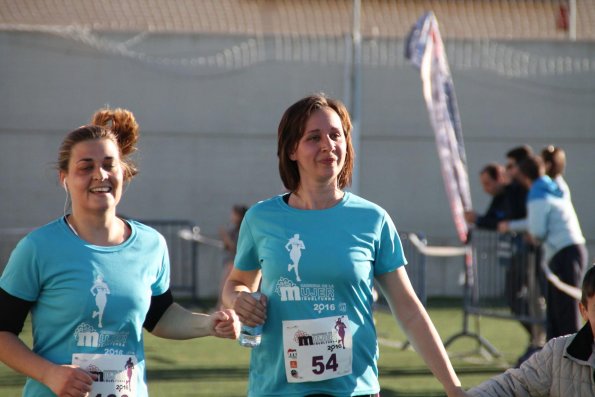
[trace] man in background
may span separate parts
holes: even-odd
[[[481,185],[485,193],[493,197],[488,208],[484,215],[480,215],[472,210],[464,212],[465,219],[469,224],[473,224],[478,228],[490,230],[496,230],[498,223],[506,219],[507,207],[507,198],[505,191],[508,184],[508,179],[503,166],[496,163],[488,163],[481,171],[479,175]]]

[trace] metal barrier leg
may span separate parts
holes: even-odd
[[[463,313],[462,330],[448,338],[444,343],[445,349],[456,340],[463,337],[468,337],[477,341],[478,351],[482,346],[492,357],[496,358],[501,357],[501,353],[486,339],[479,334],[480,327],[479,323],[480,319],[478,315],[476,315],[476,326],[477,332],[471,332],[469,329],[469,317],[472,313],[468,310],[470,306],[472,297],[473,277],[471,259],[467,253],[464,258],[465,281],[464,286],[463,309]]]

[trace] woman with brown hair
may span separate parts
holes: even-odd
[[[240,330],[233,311],[218,312],[208,315],[191,312],[174,303],[169,287],[170,275],[168,251],[164,238],[157,231],[136,221],[122,219],[116,215],[117,206],[121,199],[124,185],[138,173],[128,156],[136,150],[138,126],[132,113],[123,109],[102,109],[94,115],[92,122],[67,134],[60,148],[58,162],[59,179],[71,203],[71,212],[31,233],[21,240],[13,252],[0,280],[0,361],[28,377],[22,395],[39,397],[52,396],[122,395],[147,396],[143,334],[143,327],[158,337],[173,339],[187,339],[211,335],[227,338],[236,338]],[[30,350],[18,337],[29,311],[32,316],[33,346]]]
[[[241,227],[234,267],[224,288],[223,301],[229,307],[234,308],[243,324],[250,326],[264,324],[260,345],[252,350],[248,396],[252,397],[277,396],[292,397],[315,396],[377,396],[380,390],[377,365],[378,347],[372,309],[374,280],[378,282],[396,317],[423,358],[450,396],[465,396],[438,335],[424,308],[416,296],[404,268],[406,262],[397,231],[388,213],[379,206],[345,190],[351,182],[355,154],[351,141],[351,122],[345,106],[340,102],[322,95],[312,95],[299,100],[285,111],[278,128],[278,154],[280,175],[288,193],[257,203],[247,213]],[[262,296],[257,300],[250,294],[260,286]]]

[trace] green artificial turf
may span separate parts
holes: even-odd
[[[246,395],[249,355],[249,349],[240,347],[236,341],[216,339],[211,337],[184,341],[171,341],[158,338],[147,333],[145,337],[148,376],[150,395],[158,397],[181,397],[186,396],[201,397],[229,397]],[[463,384],[467,388],[503,371],[521,355],[526,347],[528,338],[522,327],[515,321],[481,317],[479,334],[501,353],[501,357],[491,357],[479,344],[474,336],[477,332],[477,317],[470,316],[467,333],[455,339],[447,348],[452,362]],[[407,339],[392,316],[386,310],[378,309],[375,315],[380,345],[380,355],[379,366],[382,397],[421,397],[444,396],[440,385],[431,374],[422,360],[411,348],[403,345]],[[463,332],[463,312],[459,300],[432,299],[428,304],[428,311],[443,340]],[[0,397],[20,396],[25,378],[0,363]],[[27,344],[31,343],[31,326],[28,320],[21,336]]]

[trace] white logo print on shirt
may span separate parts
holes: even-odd
[[[297,282],[301,282],[300,276],[298,271],[299,261],[301,257],[301,250],[306,248],[303,242],[299,237],[299,234],[294,234],[294,236],[287,241],[289,242],[285,245],[285,249],[290,252],[289,253],[290,258],[293,263],[288,265],[288,271],[295,270],[296,278]]]
[[[103,327],[102,323],[103,315],[107,301],[107,297],[110,293],[109,286],[104,281],[102,275],[97,275],[93,285],[90,290],[91,294],[95,297],[95,302],[97,306],[97,310],[93,310],[92,318],[99,317],[98,322],[98,327],[101,328]]]

